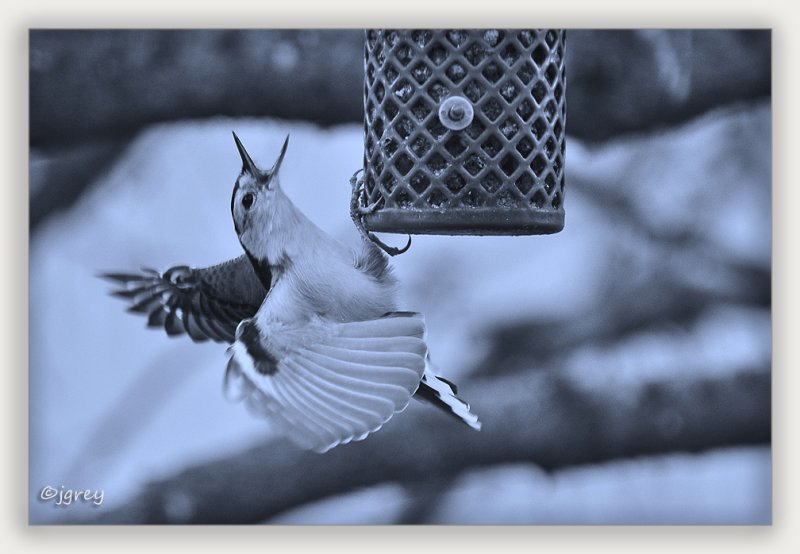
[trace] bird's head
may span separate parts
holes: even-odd
[[[289,138],[288,134],[277,159],[271,169],[263,170],[257,167],[234,131],[233,136],[242,161],[242,168],[233,188],[231,203],[231,211],[236,232],[243,244],[256,240],[270,229],[276,206],[276,198],[280,190],[278,175],[279,170],[287,149]]]

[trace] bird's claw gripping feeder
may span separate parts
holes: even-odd
[[[370,231],[416,234],[515,235],[550,234],[564,229],[564,173],[566,104],[564,52],[565,30],[370,30],[366,31],[364,104],[365,117],[363,177],[353,180],[352,218],[374,240]]]

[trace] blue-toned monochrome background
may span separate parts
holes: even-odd
[[[347,243],[359,240],[348,216],[349,178],[362,162],[363,31],[32,31],[30,35],[30,522],[457,523],[768,523],[771,519],[770,382],[771,172],[770,33],[766,31],[567,31],[567,227],[557,235],[526,237],[415,237],[410,252],[394,259],[403,307],[425,312],[433,358],[483,419],[480,435],[416,401],[371,438],[319,456],[276,439],[270,425],[221,397],[225,346],[165,337],[106,294],[110,287],[95,277],[99,271],[216,263],[240,254],[229,211],[230,192],[241,165],[230,132],[235,129],[257,161],[269,166],[288,131],[292,138],[281,176],[286,191],[319,226]],[[58,507],[37,497],[48,486],[105,491],[103,505]]]

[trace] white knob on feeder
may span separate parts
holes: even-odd
[[[439,117],[443,125],[449,129],[454,130],[460,130],[464,129],[470,125],[474,116],[474,109],[471,103],[465,98],[461,96],[450,96],[440,104],[438,112]]]

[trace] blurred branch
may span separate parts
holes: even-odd
[[[363,30],[259,30],[33,30],[30,36],[30,133],[32,145],[69,144],[76,139],[133,133],[143,125],[159,121],[220,115],[272,117],[309,120],[323,124],[362,121]],[[596,142],[619,134],[679,123],[722,104],[770,95],[771,36],[769,30],[683,30],[657,31],[569,30],[566,53],[569,76],[569,134]]]
[[[479,434],[431,410],[411,409],[389,422],[385,429],[363,442],[338,447],[324,455],[303,452],[283,441],[271,442],[225,458],[191,467],[165,480],[150,483],[140,495],[121,508],[104,513],[90,523],[258,523],[284,511],[315,500],[388,481],[420,483],[445,479],[470,468],[523,461],[533,462],[548,470],[618,458],[681,451],[695,451],[735,444],[770,442],[770,375],[766,367],[723,378],[702,378],[623,385],[599,381],[588,387],[563,374],[526,373],[472,383],[462,391],[485,422]]]
[[[161,121],[219,116],[248,117],[269,116],[286,119],[302,119],[326,125],[360,121],[363,111],[361,90],[363,86],[363,31],[355,30],[48,30],[31,30],[30,41],[30,139],[32,145],[41,147],[73,143],[77,140],[133,134],[144,125]]]
[[[570,30],[567,34],[567,55],[569,108],[568,129],[570,135],[589,141],[600,141],[622,134],[678,124],[702,113],[712,107],[769,96],[771,92],[770,78],[771,36],[769,30],[672,30],[666,31],[644,30]]]

